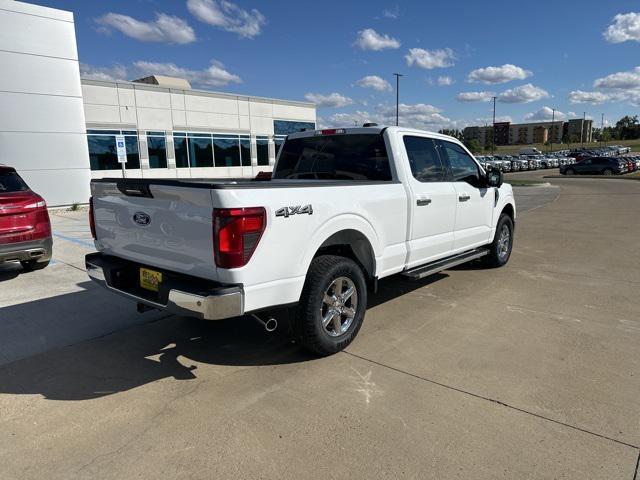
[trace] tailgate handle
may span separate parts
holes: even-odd
[[[127,196],[142,197],[153,198],[149,185],[145,183],[134,183],[130,181],[118,181],[117,186],[118,190],[123,194]]]

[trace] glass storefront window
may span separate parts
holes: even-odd
[[[262,166],[269,166],[268,141],[268,137],[256,137],[257,165]]]
[[[139,169],[140,167],[139,153],[138,144],[138,140],[137,136],[125,136],[125,142],[127,153],[127,162],[124,167],[127,169]]]
[[[198,136],[193,138],[190,134],[188,138],[189,152],[189,158],[191,167],[213,167],[213,149],[211,137]]]
[[[88,141],[90,164],[91,170],[103,170],[122,169],[117,159],[115,136],[97,135],[87,135]]]
[[[274,135],[285,136],[294,133],[300,132],[304,130],[315,130],[315,122],[302,122],[292,121],[278,120],[274,120]]]
[[[186,136],[184,134],[180,134],[174,133],[174,148],[175,156],[176,168],[188,168],[189,164],[187,142]]]
[[[91,170],[119,170],[123,167],[118,163],[115,135],[125,134],[125,143],[127,151],[127,162],[125,165],[126,169],[140,169],[140,163],[137,133],[135,131],[103,130],[91,129],[87,131],[87,137]]]
[[[167,168],[166,139],[162,132],[147,132],[147,140],[149,163],[150,168]]]
[[[215,164],[217,167],[240,166],[240,154],[238,141],[238,137],[213,137],[215,150],[214,152],[215,158]]]
[[[241,154],[242,166],[251,166],[251,145],[250,136],[240,136],[240,146]]]

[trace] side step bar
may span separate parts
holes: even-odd
[[[434,274],[446,269],[483,257],[489,253],[489,250],[485,248],[479,248],[430,263],[412,268],[401,273],[401,275],[408,277],[415,280],[423,278]]]

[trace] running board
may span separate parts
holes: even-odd
[[[403,272],[401,274],[412,279],[420,279],[434,274],[446,269],[483,257],[489,253],[489,250],[485,248],[479,248],[427,264],[418,266]]]

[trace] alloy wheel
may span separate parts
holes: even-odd
[[[352,280],[347,277],[339,277],[334,280],[325,291],[320,310],[322,321],[322,326],[329,335],[333,337],[337,337],[347,332],[353,321],[357,312],[358,304],[358,296],[355,284]]]

